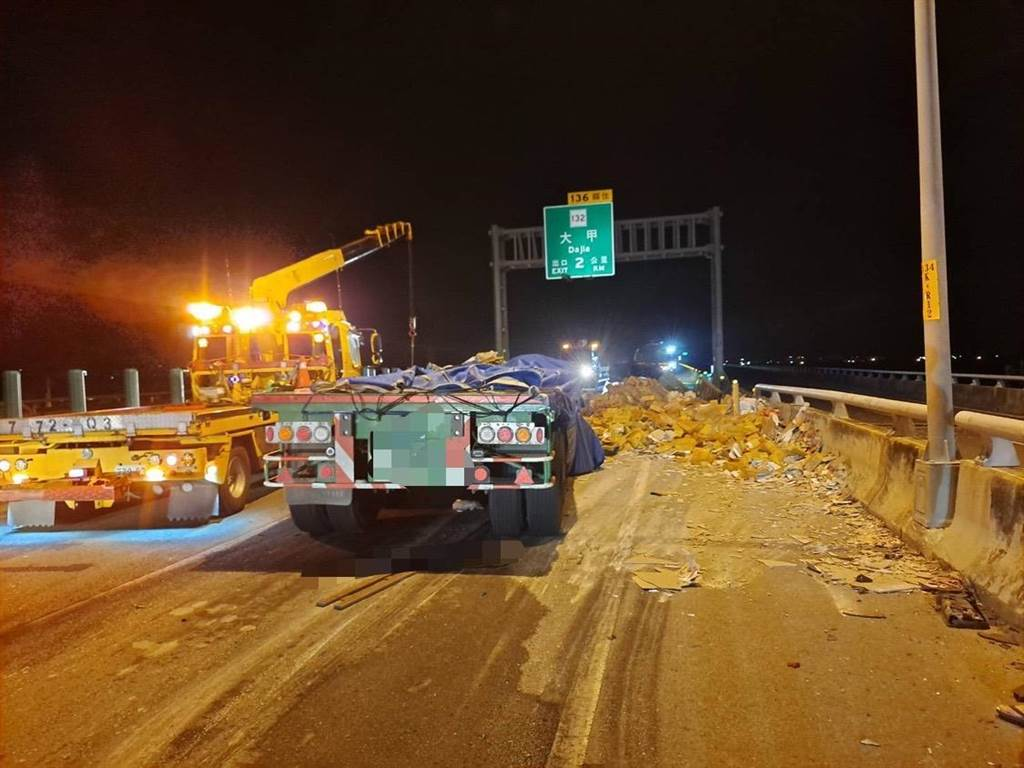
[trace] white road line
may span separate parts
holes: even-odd
[[[592,635],[594,641],[581,661],[573,683],[566,697],[553,743],[546,762],[547,768],[579,768],[585,761],[590,735],[600,696],[611,646],[611,640],[621,602],[612,595],[620,586],[616,578],[607,578],[604,583],[600,597],[601,613]],[[617,572],[629,554],[634,534],[639,521],[639,508],[649,489],[647,485],[651,467],[651,462],[644,462],[637,475],[631,495],[624,507],[632,513],[625,519],[618,538],[618,544],[612,562],[613,569]]]

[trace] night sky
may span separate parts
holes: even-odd
[[[612,187],[619,219],[724,208],[726,356],[875,355],[896,361],[921,353],[919,234],[912,2],[713,2],[698,3],[417,3],[207,4],[5,3],[0,49],[4,77],[3,266],[0,285],[8,330],[0,339],[0,366],[25,368],[27,377],[71,367],[163,366],[186,362],[179,306],[205,289],[243,296],[249,276],[353,238],[367,226],[403,218],[414,223],[421,361],[453,362],[493,345],[488,227],[539,225],[543,205],[563,203],[568,190]],[[953,351],[1022,358],[1024,240],[1020,224],[1024,172],[1024,3],[947,1],[937,4]],[[678,338],[702,363],[708,356],[708,273],[705,261],[620,265],[616,278],[548,285],[540,271],[512,275],[512,352],[553,351],[568,336],[602,338],[619,356],[649,338]],[[405,249],[400,247],[354,266],[341,277],[344,308],[356,323],[382,329],[391,364],[407,363]],[[330,277],[307,294],[335,300],[336,284]]]

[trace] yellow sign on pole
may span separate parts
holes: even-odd
[[[937,260],[922,260],[923,315],[925,320],[941,320],[941,310],[937,264]]]
[[[600,190],[595,190],[572,192],[568,193],[567,198],[567,204],[572,205],[590,203],[605,203],[613,201],[612,189],[602,189]]]

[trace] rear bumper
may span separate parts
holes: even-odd
[[[0,502],[39,501],[115,501],[118,497],[117,490],[113,485],[101,484],[94,485],[54,482],[43,485],[11,486],[0,488]]]

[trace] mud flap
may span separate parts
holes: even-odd
[[[185,482],[178,484],[170,484],[165,486],[169,492],[168,496],[167,518],[172,521],[187,520],[206,520],[219,514],[218,485],[207,482]]]
[[[28,500],[24,501],[12,501],[7,504],[7,524],[12,527],[53,527],[55,523],[55,501],[39,500]]]

